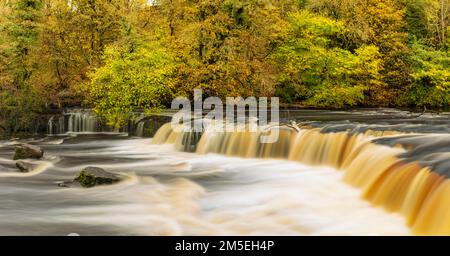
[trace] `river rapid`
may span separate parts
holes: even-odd
[[[86,235],[410,235],[411,231],[400,213],[390,212],[363,199],[360,190],[343,182],[343,172],[327,166],[314,166],[284,159],[272,159],[244,158],[211,153],[204,154],[181,152],[170,144],[154,145],[152,139],[133,136],[123,133],[84,131],[23,140],[0,141],[0,235],[67,235],[71,234]],[[126,178],[118,184],[91,188],[59,187],[59,183],[71,180],[86,166],[97,166],[111,172],[123,174]],[[26,160],[39,166],[29,173],[18,172],[12,159],[15,145],[25,142],[40,146],[46,151],[42,160]],[[327,129],[335,129],[357,122],[344,116],[341,123],[331,120]],[[382,127],[399,125],[386,122],[375,122],[373,117],[370,126]],[[310,125],[326,122],[305,116],[304,120]],[[438,122],[432,132],[449,128],[446,123]],[[409,122],[400,127],[407,127],[419,125]]]

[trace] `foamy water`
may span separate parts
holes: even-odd
[[[151,145],[151,139],[130,139],[123,136],[106,134],[102,135],[82,135],[66,138],[63,142],[60,137],[43,140],[35,143],[42,146],[46,152],[46,158],[39,162],[39,170],[26,174],[15,172],[12,161],[13,143],[3,143],[0,149],[0,195],[0,235],[66,235],[73,232],[82,235],[409,235],[410,231],[402,217],[372,206],[360,196],[361,192],[342,182],[342,173],[328,167],[312,167],[289,161],[233,158],[211,154],[205,155],[177,152],[168,145]],[[57,187],[56,182],[72,180],[77,172],[87,166],[98,166],[110,171],[126,175],[128,179],[116,185],[95,187],[90,189]]]

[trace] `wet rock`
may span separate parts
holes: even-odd
[[[112,173],[108,172],[101,168],[95,167],[86,167],[86,168],[82,170],[79,174],[73,181],[78,183],[83,187],[92,187],[98,185],[103,185],[112,184],[116,183],[120,181],[120,178],[116,175]]]
[[[35,165],[22,161],[18,161],[17,163],[16,161],[16,167],[22,172],[29,172],[33,170],[35,166]]]
[[[21,144],[21,145],[15,147],[15,153],[13,158],[14,160],[23,159],[39,159],[43,157],[44,151],[39,147],[34,145],[26,144]]]

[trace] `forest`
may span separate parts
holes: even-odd
[[[120,127],[139,110],[152,112],[169,106],[175,96],[191,96],[194,88],[202,88],[205,95],[219,97],[278,96],[283,104],[316,108],[391,107],[424,110],[448,111],[450,104],[450,0],[117,0],[0,0],[0,136],[11,136],[28,132],[41,123],[45,114],[73,107],[91,108],[111,126]]]

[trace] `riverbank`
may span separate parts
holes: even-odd
[[[300,121],[309,121],[313,122],[326,121],[341,121],[346,118],[350,121],[370,123],[374,118],[380,121],[385,118],[391,123],[397,118],[403,122],[414,121],[411,119],[418,118],[413,122],[420,122],[424,123],[428,121],[434,123],[446,123],[445,121],[450,118],[450,112],[438,112],[431,110],[417,112],[412,109],[374,108],[352,108],[346,109],[312,108],[299,105],[292,105],[280,104],[280,120],[283,122]],[[53,110],[40,115],[38,119],[29,131],[19,131],[13,134],[8,134],[0,132],[0,139],[7,140],[21,138],[41,137],[50,134],[62,134],[66,132],[112,132],[115,130],[106,125],[88,109],[78,108],[69,108],[64,110]],[[163,124],[170,121],[170,117],[177,111],[168,109],[157,115],[153,115],[147,116],[140,112],[136,112],[136,120],[129,121],[126,126],[122,127],[116,131],[124,132],[128,133],[132,136],[149,137],[153,136],[158,128]],[[386,118],[387,115],[395,116],[395,118]],[[153,121],[153,125],[148,123]]]

